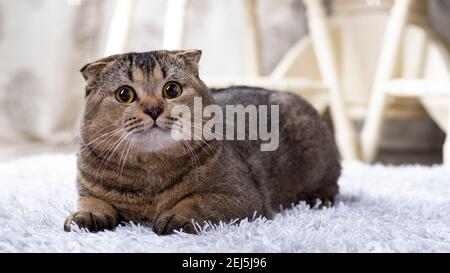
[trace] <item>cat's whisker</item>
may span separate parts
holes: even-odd
[[[213,155],[209,152],[213,152],[211,145],[210,145],[204,140],[200,137],[198,138],[200,139],[196,139],[195,137],[199,137],[194,133],[194,139],[193,139],[204,151],[208,153],[209,156],[211,156]],[[202,144],[198,144],[200,143],[196,141],[202,141],[206,147],[205,149]],[[210,151],[206,150],[206,148],[209,148]],[[177,129],[181,129],[179,126]]]
[[[110,133],[112,134],[107,137],[107,138],[103,140],[99,143],[95,145],[91,151],[89,151],[89,155],[93,154],[94,152],[93,150],[95,149],[101,145],[102,143],[107,142],[106,144],[108,147],[108,145],[113,138],[121,132],[122,131],[118,130]],[[90,159],[86,167],[89,167],[94,160],[95,162],[96,158],[94,157]],[[107,150],[105,151],[100,153],[98,157],[102,157],[107,151]],[[86,147],[80,150],[80,153],[85,152],[83,151],[91,146],[86,146]]]
[[[224,125],[222,124],[229,125],[227,124],[234,125],[234,124],[228,123],[232,121],[230,120],[224,119],[226,120],[219,121],[215,121],[213,122],[217,124],[221,124]],[[196,121],[200,121],[203,125],[209,120],[200,119],[193,116],[194,117],[190,117],[194,120],[194,122]]]
[[[101,139],[102,138],[112,134],[118,131],[124,127],[125,126],[120,126],[122,127],[119,127],[115,129],[110,132],[106,133],[101,136],[96,138],[88,143],[82,144],[81,145],[82,149],[80,150],[82,151],[92,144],[96,141]],[[103,140],[102,142],[98,143],[100,144],[104,142]]]
[[[100,129],[93,134],[93,137],[97,137],[96,138],[92,140],[87,143],[81,143],[80,146],[83,147],[87,145],[89,145],[105,136],[105,135],[113,132],[119,128],[122,126],[120,126],[98,137],[95,136],[97,136],[102,132],[107,129],[111,127],[116,126],[120,124],[120,122],[118,122],[104,127]],[[82,142],[86,142],[80,134],[80,136],[79,136]],[[87,129],[84,130],[86,131],[82,131],[86,133],[87,131]]]
[[[112,143],[112,145],[109,145],[109,141],[108,140],[108,145],[105,151],[101,153],[100,157],[102,158],[102,159],[98,168],[97,169],[96,176],[96,180],[99,173],[102,172],[104,162],[107,158],[109,154],[115,145],[121,140],[124,135],[123,133],[119,138],[119,139]]]
[[[212,158],[217,151],[218,150],[214,151],[212,146],[207,142],[201,138],[200,138],[197,140],[194,138],[193,140]],[[218,161],[217,160],[218,165],[222,167],[225,167]],[[210,149],[208,150],[212,153],[209,153],[207,149]],[[200,143],[198,141],[201,141],[202,143]],[[204,147],[205,145],[206,146],[206,148]],[[204,144],[204,146],[202,144],[203,143]]]
[[[106,145],[108,145],[114,138],[114,137],[120,133],[120,129],[119,131],[114,132],[106,138],[96,145],[89,151],[88,155],[90,155],[94,154],[94,150],[101,145],[106,142],[107,142]],[[96,160],[96,156],[93,156],[87,163],[87,165],[85,165],[86,168],[91,166],[92,163]],[[80,150],[79,154],[80,153],[84,152],[84,150],[91,147],[92,146],[87,146],[81,150]],[[99,154],[98,157],[102,157],[106,152],[106,151]]]
[[[126,131],[126,127],[127,127],[135,125],[136,124],[132,124],[136,122],[135,121],[131,120],[133,121],[130,121],[124,124],[115,130],[113,131],[117,131],[116,132],[114,135],[114,136],[118,134],[117,133],[118,132],[122,130],[120,129],[125,129],[125,133]],[[131,130],[133,130],[136,128],[131,128]],[[103,140],[101,143],[98,144],[100,144],[104,142]],[[130,128],[127,129],[130,130]]]
[[[110,124],[99,129],[94,133],[97,134],[108,128],[109,128],[113,126],[119,125],[122,122],[115,122],[117,123]],[[87,132],[89,128],[90,129],[91,128],[87,127],[85,128],[80,129],[80,132]]]
[[[125,134],[114,148],[112,152],[109,156],[108,161],[107,159],[105,167],[104,169],[106,169],[113,156],[117,150],[126,139],[127,141],[128,136],[129,136],[134,132],[129,132]]]
[[[183,146],[185,151],[188,151],[188,154],[191,162],[194,167],[195,165],[195,163],[194,163],[191,150],[189,149],[184,141],[180,141],[179,144],[180,142]]]
[[[204,128],[199,125],[200,124],[190,123],[191,122],[185,120],[181,120],[181,122],[191,126],[198,129],[201,129],[203,136],[204,130]],[[219,139],[223,139],[225,138],[225,134],[222,134],[222,135],[215,132],[210,132],[211,134],[207,136],[209,136],[213,138]],[[189,133],[192,134],[192,131],[196,132],[194,131],[196,130],[191,130],[193,129],[187,126],[182,126],[185,124],[181,124],[181,125],[177,122],[175,123],[173,123],[173,125],[177,125],[179,127],[188,127],[189,129]]]
[[[98,173],[103,173],[106,169],[112,157],[115,153],[117,149],[122,143],[132,132],[130,132],[123,134],[113,145],[112,144],[108,150],[107,149],[108,152],[102,160],[99,168]],[[105,161],[106,158],[106,163]]]
[[[136,137],[134,137],[132,136],[130,141],[127,143],[128,147],[122,164],[120,168],[120,160],[119,163],[120,170],[119,177],[121,177],[122,176],[123,170],[126,163],[127,158],[136,141]],[[129,144],[130,143],[132,144]]]
[[[192,155],[193,155],[194,163],[194,167],[198,167],[200,164],[200,162],[194,150],[188,141],[183,141],[186,145],[186,146],[189,150]]]
[[[212,149],[210,145],[203,140],[201,138],[200,141],[202,141],[206,147],[206,148],[204,147],[202,143],[200,143],[196,140],[194,138],[194,141],[197,145],[201,147],[202,151],[203,150],[207,153],[209,157],[214,157],[214,153],[215,154]],[[223,165],[219,162],[217,160],[218,165],[223,167]],[[212,152],[213,154],[209,153]],[[208,150],[209,148],[209,152]]]
[[[202,138],[197,136],[198,138],[199,139],[195,139],[195,131],[194,134],[194,138],[192,140],[195,142],[200,146],[206,151],[204,147],[199,144],[198,143],[197,141],[201,141],[205,144],[206,148],[208,148],[214,155],[213,148],[209,143]],[[228,153],[231,153],[226,149],[222,149],[222,151],[224,151]],[[225,167],[219,162],[217,162],[218,165],[222,167]],[[182,129],[179,125],[178,128],[180,130]],[[208,153],[211,157],[213,155],[209,153]],[[190,132],[191,134],[191,131]]]
[[[132,138],[130,139],[126,139],[124,146],[124,149],[122,149],[117,166],[117,170],[119,175],[116,177],[120,177],[121,175],[120,171],[123,157],[124,157],[124,153],[125,154],[129,144],[132,139]]]
[[[193,152],[195,159],[196,157],[197,167],[201,166],[200,165],[200,160],[197,154],[196,153],[194,147],[190,144],[192,143],[188,143],[188,144],[191,148]]]

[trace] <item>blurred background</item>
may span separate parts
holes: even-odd
[[[316,61],[314,41],[310,39],[310,20],[320,13],[313,13],[308,17],[308,8],[302,0],[259,0],[246,3],[251,0],[190,0],[181,2],[162,0],[136,0],[129,3],[123,0],[0,0],[0,161],[41,153],[72,152],[76,150],[76,138],[83,105],[84,82],[78,70],[85,64],[111,53],[155,50],[168,47],[166,41],[176,40],[179,44],[174,47],[203,49],[203,54],[200,66],[200,74],[212,87],[238,83],[271,86],[302,94],[301,85],[293,87],[279,79],[299,77],[320,81],[323,76]],[[329,45],[335,52],[337,73],[346,111],[357,132],[361,130],[367,115],[376,72],[387,26],[394,1],[375,1],[337,0],[321,2],[330,36]],[[447,117],[440,100],[425,100],[413,98],[390,101],[389,110],[384,119],[379,151],[374,160],[394,164],[410,163],[433,164],[442,162],[442,149],[445,139],[445,121]],[[438,43],[441,54],[434,58],[445,64],[449,63],[446,51],[450,42],[450,1],[424,0],[416,12],[417,23],[413,19],[407,37],[403,38],[395,68],[398,77],[408,77],[409,55],[420,42],[422,30],[432,37],[425,40],[431,45]],[[333,118],[325,103],[321,103],[322,93],[305,90],[307,96],[333,126]],[[430,61],[431,70],[415,76],[420,77],[440,74],[445,81],[449,76],[448,68],[439,68]],[[183,15],[181,39],[178,32],[172,32],[168,25],[177,23]],[[256,73],[249,56],[257,57],[258,69]]]

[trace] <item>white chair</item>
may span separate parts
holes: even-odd
[[[304,95],[308,99],[309,97],[322,114],[329,105],[334,128],[337,146],[342,158],[348,160],[358,159],[358,140],[355,129],[345,107],[341,84],[339,80],[336,56],[327,16],[321,1],[313,0],[304,0],[307,10],[308,22],[310,36],[304,37],[294,48],[289,51],[270,76],[261,76],[259,37],[257,29],[257,20],[255,12],[256,0],[243,0],[243,7],[246,11],[246,24],[247,36],[250,40],[248,54],[246,62],[250,64],[248,74],[244,77],[205,78],[205,82],[212,87],[222,87],[239,84],[256,86],[297,93]],[[182,49],[183,41],[187,0],[168,0],[167,5],[166,18],[172,18],[165,22],[163,49]],[[123,19],[130,17],[134,1],[118,1],[111,24],[105,55],[123,52],[124,46],[129,27],[129,21]],[[298,72],[302,72],[309,77],[300,77]],[[299,64],[298,60],[302,58],[308,61]]]
[[[116,0],[114,9],[113,14],[109,28],[106,44],[104,52],[104,56],[107,56],[119,53],[123,53],[126,47],[126,43],[129,33],[133,11],[135,4],[135,0]]]
[[[246,77],[206,78],[205,81],[212,87],[223,87],[242,84],[262,87],[303,94],[307,97],[315,97],[315,105],[320,112],[324,112],[325,108],[329,106],[335,130],[335,137],[341,158],[351,160],[358,159],[358,139],[353,125],[349,117],[345,106],[337,71],[337,64],[328,22],[324,8],[320,1],[314,0],[305,0],[308,17],[308,24],[310,32],[310,38],[306,37],[300,46],[301,50],[291,50],[283,59],[270,76],[260,76],[261,67],[260,60],[259,35],[257,29],[257,20],[255,12],[256,0],[242,0],[246,11],[246,24],[247,36],[250,40],[247,61],[251,65]],[[166,22],[165,29],[165,35],[163,47],[169,49],[177,49],[182,48],[182,39],[184,32],[183,26],[186,4],[186,0],[169,0],[166,16],[170,18],[183,18],[176,22]],[[299,77],[294,71],[298,71],[309,70],[309,74],[319,73],[321,77],[309,78]],[[313,62],[305,62],[303,67],[294,67],[300,54],[306,58],[313,58]],[[317,65],[318,71],[310,72]]]
[[[448,132],[443,151],[445,164],[450,166],[450,119],[449,115],[450,103],[450,60],[447,48],[435,37],[428,30],[428,23],[426,1],[398,0],[394,2],[386,29],[377,69],[366,119],[361,135],[362,158],[367,162],[373,162],[378,151],[383,121],[386,111],[391,100],[403,100],[407,98],[415,98],[419,99],[431,116],[443,130]],[[411,21],[415,24],[407,24]]]

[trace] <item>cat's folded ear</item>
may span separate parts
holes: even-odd
[[[184,60],[187,65],[198,75],[198,65],[201,58],[202,52],[201,50],[191,49],[187,50],[180,50],[174,51],[175,56],[180,57]]]
[[[106,66],[116,59],[117,55],[107,57],[103,58],[91,63],[89,63],[82,67],[80,70],[84,78],[88,83],[92,81]]]

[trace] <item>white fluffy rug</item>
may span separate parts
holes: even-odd
[[[75,155],[43,155],[0,164],[0,252],[450,252],[450,170],[440,166],[432,167],[410,166],[402,167],[370,166],[355,162],[344,163],[344,172],[340,181],[341,193],[336,206],[330,209],[308,209],[303,203],[278,215],[273,220],[257,219],[253,222],[244,221],[239,226],[227,225],[211,228],[197,236],[182,234],[160,237],[153,233],[150,228],[132,224],[121,227],[112,232],[88,233],[83,231],[67,233],[62,230],[64,218],[76,208],[75,174]]]

